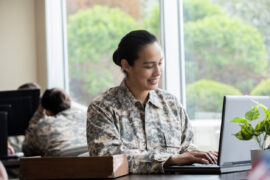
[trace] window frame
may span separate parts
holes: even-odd
[[[183,19],[181,14],[182,1],[176,0],[172,0],[168,1],[164,0],[160,0],[161,32],[161,42],[164,54],[165,66],[162,82],[163,89],[164,89],[176,96],[185,108],[186,101],[185,92],[185,75],[183,43]],[[66,9],[66,0],[61,0],[59,1],[45,1],[46,32],[47,61],[47,66],[48,88],[58,87],[63,89],[69,93],[68,59],[67,50]]]
[[[162,85],[164,89],[176,96],[185,109],[186,107],[186,94],[185,71],[184,43],[183,28],[183,6],[182,1],[176,0],[160,0],[160,6],[161,42],[164,54],[165,66],[162,78]],[[47,66],[48,88],[59,87],[69,93],[68,61],[67,50],[66,13],[66,1],[64,0],[58,1],[46,1],[45,7],[46,25],[46,36],[47,58]],[[201,145],[202,139],[206,138],[199,133],[202,131],[208,132],[204,135],[211,137],[214,131],[208,131],[211,129],[217,130],[216,129],[220,128],[220,122],[215,122],[211,120],[206,120],[202,121],[198,120],[192,120],[190,123],[194,130],[194,143]],[[205,148],[202,145],[201,150],[209,150],[210,145]],[[213,148],[211,144],[212,150],[218,150]]]
[[[68,59],[67,52],[66,19],[66,15],[65,11],[66,4],[64,0],[60,0],[58,1],[45,1],[45,11],[46,33],[46,43],[47,65],[47,72],[48,88],[58,87],[64,89],[69,93],[68,80]]]

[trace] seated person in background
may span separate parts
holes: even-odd
[[[23,146],[23,151],[26,156],[34,156],[38,155],[45,156],[61,156],[61,151],[63,151],[72,148],[76,148],[80,147],[87,146],[86,137],[86,112],[84,112],[74,108],[71,108],[71,100],[64,91],[56,88],[51,89],[47,89],[44,93],[41,99],[41,103],[38,109],[30,121],[28,129],[26,130],[25,139]]]
[[[18,87],[18,90],[22,90],[35,89],[41,89],[39,85],[38,84],[33,82],[31,82],[23,84]]]
[[[9,146],[8,147],[9,149],[8,150],[9,154],[16,154],[14,153],[22,152],[22,144],[24,140],[24,135],[20,135],[16,136],[12,136],[8,137]],[[23,90],[36,89],[40,89],[40,87],[37,83],[31,82],[23,84],[18,87],[18,90]]]

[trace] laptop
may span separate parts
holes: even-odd
[[[213,165],[213,164],[208,165],[200,164],[185,165],[181,166],[177,165],[165,167],[164,169],[166,173],[176,172],[181,173],[188,173],[213,174],[217,174],[233,172],[244,171],[251,169],[251,162],[250,149],[259,149],[259,146],[254,138],[250,140],[246,141],[240,140],[236,138],[233,134],[234,134],[240,131],[240,126],[236,123],[232,123],[230,122],[233,118],[238,117],[244,117],[245,113],[252,107],[256,105],[252,100],[258,101],[267,107],[269,107],[270,103],[270,98],[267,96],[224,96],[223,104],[222,119],[220,133],[219,148],[219,152],[218,163]],[[260,109],[261,115],[265,113]],[[260,116],[260,122],[264,116]]]

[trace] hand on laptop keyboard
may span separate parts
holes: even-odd
[[[206,152],[202,151],[195,150],[181,154],[172,156],[165,162],[164,166],[175,165],[186,165],[195,163],[206,164],[217,164],[218,154],[218,152],[214,151],[210,151]]]

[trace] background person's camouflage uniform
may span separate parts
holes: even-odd
[[[37,111],[34,115],[29,123],[29,127],[26,131],[25,138],[23,145],[23,151],[26,156],[34,156],[38,155],[45,156],[52,156],[61,154],[60,152],[70,148],[74,148],[82,146],[87,146],[86,135],[86,113],[73,108],[71,108],[57,114],[56,116],[47,116]]]
[[[98,156],[118,154],[127,154],[129,165],[129,169],[130,173],[163,173],[163,165],[168,158],[173,154],[177,154],[196,149],[191,144],[193,134],[185,111],[181,105],[179,105],[175,97],[162,90],[158,89],[150,91],[149,99],[145,107],[133,96],[123,81],[119,87],[112,88],[106,92],[103,96],[96,99],[88,108],[87,127],[87,134],[88,148],[90,156]]]
[[[10,136],[8,137],[8,141],[12,147],[14,149],[16,153],[21,152],[22,152],[22,145],[25,137],[23,136],[25,135],[18,135],[16,136]]]

